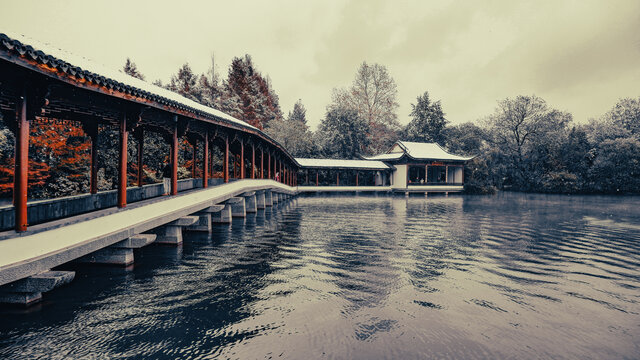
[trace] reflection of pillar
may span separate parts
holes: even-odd
[[[228,137],[225,137],[225,146],[223,164],[223,170],[224,174],[223,175],[224,183],[228,183],[229,181],[229,142]]]
[[[171,195],[177,195],[178,190],[177,187],[177,179],[178,157],[178,137],[177,120],[177,116],[174,116],[175,122],[173,133],[171,148],[171,158],[172,156],[171,163],[172,167],[171,180]]]
[[[208,131],[205,131],[204,138],[203,160],[202,174],[203,182],[203,188],[207,188],[208,186],[208,158],[209,148]]]
[[[19,232],[27,231],[27,197],[28,175],[28,158],[29,136],[29,122],[27,118],[27,102],[26,85],[20,100],[20,104],[19,113],[17,119],[15,158],[14,181],[14,197],[15,219],[15,230]]]
[[[143,187],[143,178],[144,174],[143,169],[144,164],[143,163],[144,133],[142,128],[139,128],[137,135],[137,162],[138,170],[137,179],[138,187]]]
[[[118,175],[118,188],[117,205],[120,209],[126,207],[126,203],[127,173],[127,138],[128,140],[126,125],[126,115],[123,115],[120,124],[119,139],[120,141]]]

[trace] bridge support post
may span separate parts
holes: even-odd
[[[256,205],[258,210],[262,210],[265,209],[265,191],[263,190],[258,190],[260,191],[256,191]]]
[[[210,212],[206,211],[201,211],[192,216],[197,216],[198,221],[192,225],[186,227],[186,230],[190,231],[205,232],[210,233],[212,230],[212,221]]]
[[[232,212],[230,204],[221,204],[219,205],[214,205],[210,207],[211,211],[212,222],[217,224],[224,223],[231,223],[232,219]]]
[[[157,244],[176,245],[181,245],[183,241],[182,231],[183,227],[186,227],[192,225],[197,222],[199,218],[196,216],[185,216],[168,224],[152,230],[151,232],[157,234],[156,242]]]
[[[269,207],[273,206],[272,191],[270,190],[265,190],[264,193],[264,203],[265,207]]]
[[[0,303],[19,305],[27,307],[37,303],[42,300],[42,293],[50,291],[55,288],[71,282],[75,276],[75,272],[71,271],[46,271],[11,283],[0,287]]]
[[[242,197],[244,198],[245,202],[245,209],[246,213],[256,213],[257,211],[257,204],[256,193],[252,191],[253,192],[248,192],[243,194]]]
[[[134,263],[134,249],[140,248],[150,244],[156,240],[156,234],[138,234],[112,245],[89,254],[75,260],[75,262],[97,264],[121,266],[128,266]]]
[[[230,205],[231,205],[232,218],[233,217],[246,217],[245,197],[232,197],[225,202]]]

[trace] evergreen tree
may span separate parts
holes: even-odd
[[[198,77],[193,72],[188,63],[186,63],[178,70],[177,74],[173,75],[168,86],[168,89],[177,93],[185,97],[198,102],[202,102],[202,92],[198,85]]]
[[[369,140],[367,136],[369,132],[369,126],[368,122],[360,117],[357,111],[351,109],[336,107],[329,107],[326,116],[322,121],[316,134],[316,140],[320,146],[325,156],[337,158],[350,159],[356,158],[366,150],[369,144]]]
[[[293,110],[289,112],[287,119],[285,120],[276,119],[269,122],[264,131],[285,147],[293,156],[300,157],[309,157],[315,154],[315,146],[313,140],[313,135],[306,124],[306,109],[299,99],[294,106]]]
[[[405,132],[406,140],[422,142],[435,142],[444,145],[445,138],[443,131],[448,123],[445,117],[440,101],[431,102],[428,91],[422,95],[418,96],[416,104],[411,104],[412,108],[410,115],[412,119],[406,127]]]

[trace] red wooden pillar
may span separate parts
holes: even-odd
[[[174,125],[172,140],[171,147],[171,164],[172,168],[171,179],[171,195],[177,195],[178,190],[177,179],[178,157],[178,137],[177,120],[177,116],[174,116],[176,125]]]
[[[255,146],[256,145],[252,144],[252,152],[251,169],[251,179],[255,179]]]
[[[224,183],[228,183],[229,181],[229,141],[227,136],[225,139],[225,149],[224,153],[223,170],[223,175]]]
[[[197,141],[195,138],[192,145],[193,149],[192,164],[192,178],[195,179],[196,177],[196,169],[197,151]]]
[[[356,171],[356,186],[359,186],[359,182],[358,171]]]
[[[306,173],[306,185],[310,184],[309,183],[309,172],[307,168]]]
[[[90,194],[96,194],[98,190],[97,185],[97,175],[98,171],[97,154],[97,150],[98,140],[97,136],[98,134],[98,129],[97,124],[91,131],[89,135],[91,140],[91,152],[90,157],[91,155],[90,166]]]
[[[127,132],[126,115],[123,115],[120,124],[120,141],[118,175],[118,194],[117,205],[120,209],[126,207],[127,201],[126,194],[127,188],[127,142],[128,136]]]
[[[260,177],[262,179],[264,179],[264,151],[265,150],[261,149],[261,157],[260,174],[261,174]]]
[[[319,169],[317,169],[316,172],[316,186],[320,185],[319,184]]]
[[[28,221],[27,216],[27,198],[28,176],[28,159],[29,137],[29,129],[30,125],[27,116],[27,96],[25,87],[21,97],[18,111],[15,147],[14,191],[15,227],[16,232],[22,232],[27,230]]]
[[[337,181],[336,185],[339,186],[339,171],[337,171],[336,174],[336,181]]]
[[[143,155],[144,145],[143,147],[144,141],[144,134],[142,129],[139,129],[137,140],[137,164],[138,168],[137,181],[139,187],[143,187],[143,178],[144,174],[143,169]]]
[[[284,183],[284,179],[283,166],[282,160],[279,160],[280,179],[280,182],[283,183]]]
[[[208,170],[209,166],[208,162],[209,158],[208,152],[209,154],[209,146],[208,131],[206,131],[204,136],[203,163],[202,174],[203,184],[203,188],[207,188],[208,186]]]
[[[240,179],[245,179],[245,172],[244,153],[244,144],[242,140],[240,140],[240,146],[241,144],[240,151]]]

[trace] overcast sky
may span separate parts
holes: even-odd
[[[307,118],[313,129],[319,123],[329,102],[332,88],[348,86],[362,61],[385,65],[398,84],[399,121],[405,125],[409,120],[410,105],[424,91],[441,100],[448,119],[453,124],[476,120],[491,113],[500,99],[521,94],[537,94],[555,108],[572,112],[577,123],[599,116],[611,108],[619,97],[640,97],[640,0],[566,1],[384,1],[370,0],[348,1],[185,1],[13,1],[1,0],[0,28],[50,43],[113,68],[121,68],[127,56],[131,58],[149,81],[160,79],[165,82],[187,61],[196,72],[205,72],[210,66],[210,54],[215,53],[219,73],[226,78],[229,63],[234,56],[251,55],[258,69],[270,77],[285,115],[299,98],[307,108]]]

